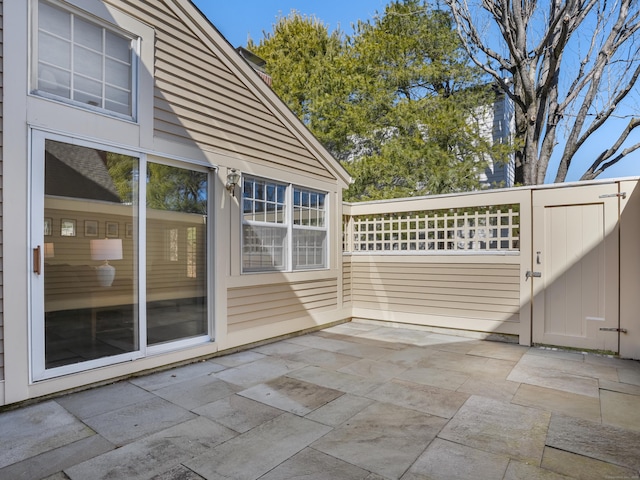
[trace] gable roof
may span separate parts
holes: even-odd
[[[344,189],[352,182],[349,174],[275,93],[194,4],[189,0],[164,0],[166,4],[176,16],[182,20],[183,24],[193,32],[232,73],[255,95],[259,98],[272,115],[285,125],[292,134],[317,158],[320,163],[340,181]]]

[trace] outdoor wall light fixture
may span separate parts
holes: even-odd
[[[230,169],[227,175],[226,188],[233,197],[235,197],[235,187],[239,184],[240,180],[240,173],[235,169]]]

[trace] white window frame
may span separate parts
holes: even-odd
[[[113,117],[138,123],[142,122],[140,117],[146,107],[147,102],[140,99],[139,92],[144,90],[140,84],[141,61],[148,67],[153,64],[153,48],[149,49],[148,44],[153,45],[153,30],[145,25],[111,7],[104,6],[100,10],[95,3],[87,0],[70,0],[71,5],[55,0],[32,0],[30,83],[30,93],[42,98]],[[39,8],[41,1],[115,34],[131,40],[131,66],[130,70],[131,94],[131,116],[110,109],[85,103],[38,89],[38,74],[39,54],[38,50],[39,24],[38,20]],[[143,48],[143,38],[147,44],[147,48]],[[73,65],[70,72],[73,78]],[[69,96],[73,97],[73,88]]]
[[[241,228],[241,273],[246,274],[319,270],[327,270],[329,266],[328,245],[329,233],[328,229],[329,219],[329,211],[328,207],[329,193],[324,191],[295,184],[252,175],[245,175],[242,179],[242,196],[240,202]],[[246,246],[245,237],[245,227],[255,227],[259,229],[264,228],[283,231],[284,237],[282,262],[273,262],[270,267],[265,266],[249,267],[245,265]],[[282,222],[263,221],[245,218],[245,201],[250,201],[254,205],[252,209],[255,213],[255,202],[263,200],[252,197],[245,198],[245,187],[248,182],[263,182],[270,185],[285,187]],[[319,233],[325,235],[321,246],[323,263],[299,265],[295,262],[296,249],[294,242],[296,232]],[[323,197],[322,209],[317,208],[308,210],[316,212],[317,219],[320,211],[323,225],[304,225],[295,222],[296,205],[294,205],[294,194],[296,190]]]

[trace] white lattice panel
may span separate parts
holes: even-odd
[[[345,217],[344,222],[344,251],[360,252],[385,251],[417,251],[432,252],[455,251],[519,251],[519,209],[517,205],[503,205],[478,209],[427,211],[406,213]]]

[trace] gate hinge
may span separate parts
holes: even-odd
[[[527,280],[530,278],[538,278],[542,277],[542,273],[540,272],[531,271],[527,271],[525,275],[525,279]]]
[[[603,198],[620,197],[623,199],[626,199],[626,192],[619,192],[621,193],[604,194],[599,196],[599,198]]]
[[[628,333],[627,330],[627,329],[611,327],[609,328],[601,328],[598,330],[603,331],[609,331],[623,333]]]

